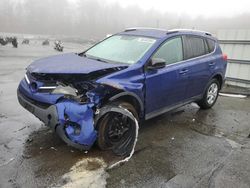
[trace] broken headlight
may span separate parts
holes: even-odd
[[[78,92],[77,89],[74,88],[69,86],[64,86],[60,85],[56,87],[51,93],[56,94],[61,94],[73,96],[77,96]]]

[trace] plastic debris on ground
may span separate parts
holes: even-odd
[[[220,96],[230,97],[241,98],[246,98],[247,96],[246,95],[236,94],[223,93],[219,93]]]
[[[138,135],[139,127],[138,122],[134,116],[126,109],[123,110],[126,110],[131,116],[132,117],[134,118],[132,119],[135,123],[135,138],[132,149],[128,157],[125,158],[113,164],[108,167],[107,166],[107,170],[109,170],[115,167],[119,166],[124,163],[130,160],[134,153],[136,144],[138,139]]]

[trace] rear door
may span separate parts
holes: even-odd
[[[156,52],[151,58],[160,58],[166,60],[166,67],[156,70],[146,70],[146,94],[145,98],[146,112],[146,119],[147,119],[155,115],[159,114],[165,110],[169,107],[181,102],[186,98],[186,92],[188,81],[188,71],[186,68],[185,63],[181,63],[183,60],[183,51],[182,38],[181,36],[175,37],[167,40]]]
[[[189,83],[187,89],[187,98],[194,98],[203,94],[203,92],[209,80],[211,74],[214,67],[214,59],[209,50],[206,38],[198,36],[192,35],[186,35],[183,37],[184,49],[184,57],[189,70]]]

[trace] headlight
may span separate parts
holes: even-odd
[[[77,96],[77,92],[78,92],[76,89],[69,86],[62,86],[60,85],[56,87],[52,92],[54,94],[63,94],[68,95]]]
[[[25,79],[28,84],[30,84],[30,81],[26,73],[25,75]]]

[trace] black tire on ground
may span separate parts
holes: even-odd
[[[104,115],[98,120],[97,124],[98,134],[97,143],[100,149],[105,150],[111,150],[117,155],[121,156],[125,156],[129,155],[132,149],[135,139],[136,124],[134,119],[138,120],[138,115],[135,109],[131,104],[124,102],[117,102],[107,105],[100,110],[100,112],[105,111]],[[118,135],[119,131],[122,132],[120,136]]]
[[[218,96],[220,88],[221,87],[219,82],[218,80],[214,78],[215,79],[210,80],[210,81],[206,89],[202,99],[196,103],[200,106],[201,109],[208,109],[210,108],[216,103]]]

